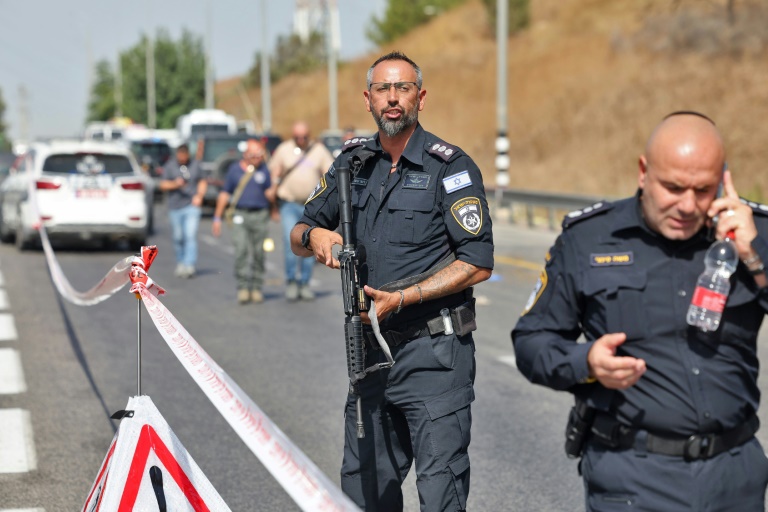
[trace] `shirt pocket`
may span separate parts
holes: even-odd
[[[366,206],[371,196],[370,191],[366,188],[357,187],[353,186],[351,192],[351,202],[353,218],[353,224],[355,227],[356,231],[355,235],[360,241],[366,232]]]
[[[390,227],[388,237],[388,242],[395,245],[406,246],[415,246],[429,240],[433,237],[433,212],[435,208],[434,197],[434,191],[426,190],[401,190],[398,194],[391,197],[387,204],[390,216]]]
[[[598,310],[593,312],[603,316],[605,331],[601,334],[624,332],[629,340],[646,338],[648,323],[643,305],[643,294],[646,287],[647,279],[646,272],[639,270],[623,267],[592,268],[585,272],[583,290],[588,304],[592,304]]]

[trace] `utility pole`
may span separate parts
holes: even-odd
[[[122,86],[123,88],[122,76],[121,55],[118,53],[116,64],[115,81],[114,93],[115,109],[115,117],[123,117],[123,112],[122,108],[123,106],[123,93]]]
[[[262,43],[260,62],[260,75],[262,106],[262,128],[265,133],[270,132],[272,128],[271,113],[271,100],[270,77],[267,25],[267,11],[266,0],[261,0],[261,11],[262,23],[261,27]]]
[[[156,129],[155,77],[154,54],[154,47],[152,37],[148,34],[146,45],[146,66],[147,88],[147,99],[148,119],[147,124],[150,129]]]
[[[340,41],[339,18],[338,8],[336,0],[326,0],[326,37],[328,73],[329,97],[329,121],[328,128],[332,130],[338,129],[338,96],[337,73],[337,56],[341,46]]]
[[[496,154],[495,163],[497,169],[495,197],[495,205],[497,212],[501,205],[503,189],[509,185],[509,170],[510,160],[508,154],[509,146],[507,118],[508,114],[507,99],[507,54],[508,32],[508,0],[497,0],[497,125],[497,137],[495,143]]]
[[[205,50],[205,109],[214,109],[213,71],[212,73],[212,49],[211,4],[210,0],[206,0],[206,27]]]

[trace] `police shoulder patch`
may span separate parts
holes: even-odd
[[[326,190],[327,186],[326,179],[324,175],[315,187],[310,194],[305,203],[305,205],[312,201],[314,199],[322,194]]]
[[[768,216],[768,205],[762,204],[747,200],[743,198],[739,198],[741,202],[751,207],[754,213],[765,216]]]
[[[362,146],[366,142],[369,140],[368,138],[356,137],[355,138],[345,141],[342,147],[342,152],[347,152],[356,147]]]
[[[547,285],[548,281],[548,277],[546,269],[542,269],[539,278],[536,283],[528,299],[523,311],[521,315],[522,316],[529,312],[533,307],[536,303],[544,291]]]
[[[483,223],[481,201],[475,197],[466,197],[455,202],[451,208],[451,213],[459,225],[465,230],[473,235],[477,235],[480,231]]]
[[[425,144],[425,148],[428,153],[446,162],[450,161],[461,153],[461,149],[438,139],[439,140],[434,140]]]
[[[565,216],[562,222],[562,228],[565,229],[581,221],[592,217],[598,214],[608,211],[614,207],[613,203],[606,201],[601,201],[582,209],[572,211]]]

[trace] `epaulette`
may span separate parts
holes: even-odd
[[[342,152],[346,152],[362,145],[369,140],[368,138],[356,137],[355,138],[345,141],[342,147]]]
[[[460,148],[446,143],[438,139],[434,141],[425,143],[425,149],[428,153],[437,157],[446,162],[448,162],[462,152]]]
[[[613,203],[606,201],[601,201],[582,209],[572,211],[565,216],[562,223],[562,228],[565,229],[580,221],[590,218],[600,213],[605,212],[613,208]]]
[[[762,204],[747,200],[743,198],[740,198],[740,201],[744,204],[748,205],[752,208],[753,212],[764,216],[768,216],[768,205]]]

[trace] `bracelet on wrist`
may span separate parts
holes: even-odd
[[[222,218],[218,216],[214,216],[213,218],[213,222],[221,222],[222,220]]]
[[[753,269],[752,268],[748,268],[750,275],[754,276],[758,276],[764,274],[765,270],[765,265],[761,262],[759,266]]]
[[[396,290],[399,292],[400,296],[400,301],[398,306],[395,312],[395,314],[397,314],[402,310],[404,299],[404,294],[403,290]]]
[[[752,264],[760,260],[760,256],[756,253],[755,255],[745,260],[742,260],[744,264],[748,267]]]
[[[422,290],[419,284],[417,284],[415,285],[419,293],[419,300],[418,304],[422,304],[423,301]]]

